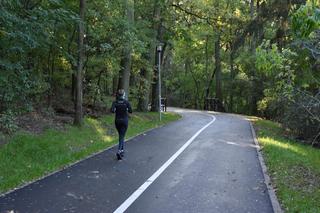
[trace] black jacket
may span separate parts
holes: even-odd
[[[118,99],[112,103],[111,112],[116,114],[115,120],[127,120],[128,118],[128,112],[131,113],[132,113],[132,109],[130,103],[126,100],[121,98],[119,99]]]

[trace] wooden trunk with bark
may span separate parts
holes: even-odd
[[[84,25],[85,5],[85,0],[80,0],[80,16],[79,27],[78,48],[78,59],[76,77],[75,75],[76,81],[76,90],[75,105],[75,109],[74,124],[80,126],[82,125],[83,117],[83,110],[82,106],[83,102],[83,93],[82,82],[83,70],[84,50]]]
[[[126,94],[126,98],[130,97],[129,96],[129,90],[130,78],[132,59],[132,55],[131,57],[132,51],[132,43],[131,38],[129,38],[124,45],[123,54],[120,64],[120,70],[119,74],[118,89],[124,89]],[[126,14],[127,20],[129,24],[127,30],[128,34],[132,32],[132,30],[134,23],[134,0],[125,0],[126,10]]]

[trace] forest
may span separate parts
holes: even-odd
[[[9,135],[18,128],[17,118],[32,112],[47,116],[58,113],[72,114],[75,125],[81,125],[83,116],[108,112],[117,89],[123,88],[136,111],[159,111],[159,94],[158,63],[161,68],[161,96],[167,99],[169,106],[218,111],[258,116],[277,121],[296,134],[297,138],[317,146],[320,142],[320,2],[316,0],[144,0],[97,0],[93,1],[39,0],[0,0],[0,131]],[[162,45],[161,56],[158,60],[156,47]]]

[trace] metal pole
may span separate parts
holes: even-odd
[[[161,66],[160,68],[161,62],[161,48],[159,48],[158,54],[159,54],[158,69],[159,89],[159,118],[161,122]]]

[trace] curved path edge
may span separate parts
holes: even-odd
[[[251,129],[252,136],[255,144],[257,148],[256,150],[258,155],[258,157],[262,170],[265,181],[266,187],[267,185],[268,192],[271,202],[273,210],[276,213],[283,213],[283,211],[277,197],[274,189],[272,185],[270,176],[268,174],[267,168],[263,157],[261,153],[261,149],[260,145],[256,136],[256,134],[251,121],[249,121]]]

